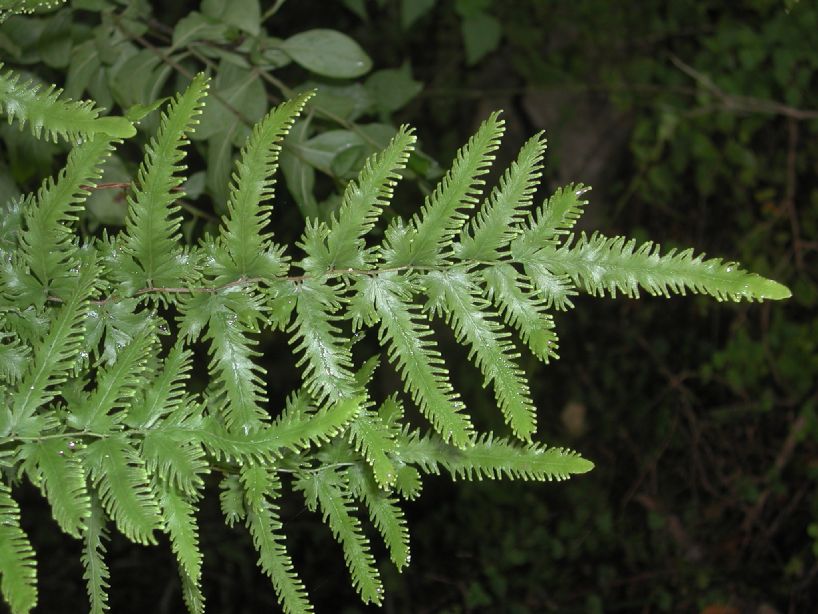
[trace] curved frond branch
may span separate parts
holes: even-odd
[[[33,549],[26,534],[20,526],[20,511],[18,503],[13,499],[10,488],[0,480],[0,589],[4,598],[11,608],[12,614],[23,614],[33,609],[37,603],[37,568]]]
[[[229,273],[232,278],[249,277],[272,278],[282,273],[275,260],[270,258],[272,232],[266,230],[269,224],[272,206],[263,204],[273,198],[275,177],[282,142],[313,93],[307,92],[285,102],[271,110],[253,129],[236,164],[236,170],[231,182],[227,213],[221,228],[222,246],[229,256]]]
[[[393,235],[392,240],[388,241],[382,252],[384,259],[389,266],[423,265],[438,265],[442,254],[468,218],[467,211],[476,205],[484,182],[480,177],[488,172],[504,130],[504,122],[496,111],[485,121],[464,147],[459,150],[452,166],[431,194],[426,198],[421,211],[413,216],[408,232],[400,235]]]
[[[358,387],[355,383],[352,371],[352,355],[348,345],[336,323],[340,318],[337,312],[340,307],[334,287],[322,284],[315,280],[308,280],[298,285],[297,289],[295,311],[296,317],[289,330],[293,334],[291,342],[294,346],[295,351],[303,354],[295,366],[302,367],[302,377],[305,387],[315,398],[318,404],[322,404],[326,401],[333,403],[345,398],[358,394]]]
[[[154,532],[162,527],[162,518],[157,501],[142,460],[124,436],[116,435],[108,438],[100,439],[90,444],[84,452],[92,481],[98,490],[102,506],[115,523],[120,532],[133,542],[145,545],[157,543]]]
[[[469,357],[481,371],[485,377],[484,385],[492,384],[498,405],[514,434],[522,440],[530,441],[536,429],[536,409],[533,403],[525,374],[515,361],[520,356],[510,338],[510,334],[490,311],[490,304],[482,295],[482,291],[465,269],[452,269],[427,273],[424,280],[432,312],[441,313],[452,329],[459,342],[470,347]]]
[[[86,477],[80,458],[73,452],[77,443],[59,439],[49,439],[27,444],[24,449],[25,462],[23,466],[33,483],[39,485],[51,506],[53,516],[64,532],[74,537],[79,538],[91,513],[91,502],[86,484]]]
[[[346,476],[334,469],[322,469],[322,470],[299,474],[294,488],[303,492],[308,506],[311,510],[320,509],[324,522],[328,524],[336,540],[343,548],[345,560],[351,576],[353,585],[365,603],[382,604],[383,589],[379,574],[368,541],[363,533],[360,521],[354,512],[355,507],[351,499],[350,489]]]
[[[83,538],[83,549],[81,557],[84,569],[83,578],[86,582],[91,614],[103,614],[109,610],[108,597],[110,574],[108,566],[104,559],[106,552],[105,542],[109,540],[105,515],[96,497],[92,497],[91,513],[86,521],[86,528]]]
[[[108,136],[97,136],[73,149],[69,154],[66,165],[58,174],[56,180],[50,177],[45,180],[33,200],[23,210],[25,227],[20,236],[20,243],[25,260],[32,272],[45,288],[66,277],[66,273],[75,266],[77,255],[75,223],[93,186],[102,175],[101,166],[114,149]]]
[[[517,158],[505,172],[468,226],[463,228],[456,250],[456,256],[462,260],[492,261],[500,258],[501,249],[522,232],[517,226],[527,213],[542,174],[542,162],[546,147],[546,142],[542,131],[524,143]]]
[[[62,90],[53,85],[46,87],[28,80],[21,80],[20,75],[12,71],[7,70],[0,73],[0,110],[4,111],[10,124],[16,120],[22,130],[27,122],[34,137],[56,142],[61,138],[66,141],[77,142],[91,138],[98,134],[103,134],[109,139],[115,138],[124,139],[132,137],[137,133],[132,123],[123,117],[100,117],[100,110],[90,101],[77,101],[61,98]],[[4,20],[7,13],[0,7],[0,23]],[[0,71],[4,66],[0,62]]]
[[[132,193],[128,198],[128,213],[126,218],[123,248],[134,261],[139,272],[134,278],[126,280],[132,291],[145,287],[178,287],[191,283],[190,257],[183,252],[180,243],[181,216],[176,201],[184,194],[176,189],[185,181],[178,173],[185,170],[183,147],[188,144],[188,134],[193,131],[203,110],[203,100],[209,86],[208,79],[199,73],[185,92],[176,96],[162,115],[158,134],[150,140],[145,152],[145,159],[139,169]]]
[[[468,445],[473,433],[473,427],[462,402],[452,385],[439,350],[431,337],[432,332],[424,315],[413,309],[409,296],[405,294],[392,273],[362,278],[356,288],[363,301],[370,304],[380,320],[379,339],[388,344],[387,354],[400,373],[406,390],[435,429],[447,441],[451,441],[458,446]]]
[[[10,425],[11,432],[26,435],[38,434],[37,425],[28,423],[38,409],[53,399],[58,393],[57,387],[65,383],[69,373],[74,366],[77,355],[81,350],[85,328],[85,321],[89,306],[88,299],[95,288],[97,271],[93,260],[86,258],[80,269],[73,291],[66,302],[57,310],[44,338],[35,344],[31,365],[20,382],[12,398],[11,421]]]
[[[488,296],[508,324],[517,329],[520,337],[536,357],[546,363],[557,358],[558,343],[553,316],[547,312],[548,307],[546,301],[532,290],[528,282],[509,264],[499,264],[495,266],[484,268],[481,273],[486,285]]]
[[[776,282],[745,271],[737,263],[724,261],[719,258],[705,259],[703,254],[695,255],[692,249],[677,252],[674,248],[663,254],[659,245],[649,241],[637,246],[636,241],[622,237],[607,237],[597,233],[587,237],[583,232],[575,243],[570,236],[560,248],[547,247],[538,252],[537,259],[558,272],[569,276],[589,294],[603,296],[606,292],[613,297],[618,293],[638,299],[640,287],[651,294],[669,297],[671,293],[684,295],[687,291],[711,295],[718,300],[755,300],[788,298],[791,294],[787,288]]]
[[[342,269],[365,269],[371,266],[372,256],[367,255],[364,237],[374,226],[384,208],[388,206],[392,198],[395,186],[400,179],[400,171],[406,167],[410,155],[417,140],[412,128],[402,125],[385,149],[367,159],[358,177],[347,184],[337,216],[333,216],[327,241],[327,260],[324,264],[325,268]]]
[[[391,559],[399,571],[408,566],[410,559],[409,532],[404,512],[398,505],[397,500],[379,487],[361,466],[351,466],[347,473],[351,491],[354,497],[365,504],[371,521],[382,537],[389,551]]]
[[[246,523],[253,539],[253,544],[259,555],[259,564],[266,575],[270,577],[280,603],[287,614],[300,614],[314,611],[302,582],[294,570],[293,563],[285,547],[284,538],[280,533],[283,527],[278,515],[278,510],[273,502],[279,495],[281,485],[276,476],[260,466],[245,467],[241,471],[241,482],[244,489],[247,518]]]

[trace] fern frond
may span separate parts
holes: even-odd
[[[74,452],[75,443],[60,439],[44,439],[26,445],[23,450],[26,460],[23,466],[32,482],[39,487],[50,503],[53,516],[62,529],[69,535],[79,538],[90,512],[90,499],[86,485],[86,478],[80,458]]]
[[[232,474],[228,474],[220,481],[220,506],[227,525],[232,528],[236,523],[245,519],[246,515],[246,509],[244,501],[244,490],[238,476]]]
[[[72,368],[81,347],[84,330],[84,322],[88,309],[88,298],[94,289],[96,281],[96,266],[91,256],[87,254],[75,280],[73,291],[64,304],[57,311],[44,338],[35,344],[31,365],[12,396],[11,431],[24,435],[35,435],[39,434],[35,424],[27,424],[38,409],[50,401],[58,394],[57,387],[63,384]]]
[[[62,91],[53,85],[46,88],[29,80],[21,81],[19,74],[8,70],[0,74],[0,108],[7,116],[9,124],[16,120],[22,130],[27,122],[34,137],[56,142],[60,138],[73,142],[88,139],[100,133],[110,138],[130,138],[136,134],[136,130],[132,123],[123,117],[99,117],[100,111],[91,101],[75,101],[61,98]],[[0,7],[0,23],[4,17],[4,11]],[[4,65],[0,63],[0,71]]]
[[[203,429],[191,433],[201,440],[209,451],[219,460],[223,458],[229,461],[266,463],[274,460],[282,455],[285,450],[300,451],[311,446],[319,446],[341,432],[358,413],[362,402],[362,397],[352,397],[316,411],[309,405],[306,395],[294,395],[288,399],[286,409],[273,424],[254,432],[238,434],[226,431],[214,421],[206,422]]]
[[[559,268],[550,261],[540,256],[544,255],[538,252],[532,257],[522,257],[515,254],[515,260],[522,263],[527,277],[537,299],[542,301],[544,308],[549,309],[553,308],[561,310],[567,310],[575,307],[571,298],[577,295],[577,289],[570,275],[559,272]]]
[[[426,198],[421,211],[412,218],[410,232],[397,236],[395,240],[387,242],[382,251],[384,259],[388,266],[429,266],[438,263],[442,251],[447,248],[468,217],[466,211],[474,207],[484,181],[480,179],[489,169],[504,130],[504,121],[499,118],[499,113],[493,113],[481,126],[464,147],[459,150],[452,166],[431,194]]]
[[[195,495],[204,485],[202,476],[210,473],[210,465],[205,457],[205,453],[200,443],[190,437],[190,431],[186,428],[175,428],[173,424],[163,423],[160,427],[148,430],[142,439],[140,451],[148,473],[157,478],[162,478],[164,482],[189,496]],[[197,412],[200,408],[194,407]]]
[[[460,446],[467,445],[473,432],[473,428],[458,394],[453,390],[442,358],[431,337],[432,333],[424,316],[413,309],[411,305],[410,296],[392,272],[375,276],[363,276],[356,285],[357,299],[370,307],[380,320],[379,339],[388,343],[387,355],[396,366],[414,401],[444,439]]]
[[[357,390],[352,373],[352,358],[350,349],[340,335],[341,331],[335,322],[340,318],[335,313],[340,307],[332,286],[322,284],[314,280],[306,280],[297,286],[296,317],[290,329],[292,336],[291,342],[295,347],[295,351],[303,354],[295,366],[302,367],[302,377],[305,387],[315,398],[319,405],[327,401],[332,403],[356,394]]]
[[[265,373],[264,369],[253,361],[260,353],[254,349],[258,343],[247,335],[254,330],[240,320],[239,316],[227,302],[218,303],[214,301],[211,306],[215,309],[210,315],[205,339],[210,341],[210,370],[215,379],[216,393],[212,398],[218,408],[228,428],[246,433],[256,430],[270,419],[264,407],[266,400],[265,384],[262,377]],[[253,301],[259,313],[261,309],[256,297],[245,296],[243,298]]]
[[[551,358],[557,359],[558,342],[553,317],[547,310],[547,303],[541,296],[532,291],[529,283],[509,264],[499,264],[483,269],[481,273],[490,299],[494,304],[506,322],[518,330],[520,337],[536,357],[547,363]]]
[[[556,190],[529,218],[526,225],[520,224],[522,231],[521,241],[533,246],[542,246],[557,241],[561,237],[568,234],[581,216],[588,201],[581,197],[591,189],[579,184],[570,184]]]
[[[27,613],[37,605],[37,587],[36,583],[37,569],[33,550],[27,536],[20,526],[20,509],[9,488],[4,482],[0,481],[0,589],[13,614]]]
[[[153,427],[155,423],[167,415],[177,410],[185,402],[185,383],[190,376],[192,353],[189,349],[184,348],[181,343],[177,343],[171,349],[164,361],[159,373],[128,407],[127,423],[134,428],[149,429]]]
[[[384,150],[367,159],[358,177],[347,184],[338,214],[331,221],[329,234],[327,238],[327,261],[324,265],[326,269],[364,269],[370,267],[372,256],[367,255],[364,237],[374,226],[383,209],[390,203],[395,185],[400,178],[400,171],[405,168],[417,138],[410,127],[403,125],[398,131]]]
[[[123,245],[125,252],[136,262],[140,278],[127,281],[137,289],[144,287],[178,287],[191,282],[191,272],[186,255],[179,245],[181,218],[176,202],[182,194],[176,190],[184,180],[178,173],[186,168],[182,163],[184,156],[183,146],[188,144],[187,136],[198,122],[197,117],[202,111],[204,97],[208,88],[208,79],[200,74],[195,77],[186,91],[176,96],[162,116],[158,133],[150,142],[145,151],[145,160],[138,170],[138,178],[128,199],[128,208]]]
[[[313,94],[309,91],[274,108],[254,128],[241,152],[231,184],[227,215],[221,228],[221,236],[223,248],[229,256],[229,275],[234,278],[273,278],[282,274],[281,268],[270,255],[272,233],[265,230],[269,223],[272,207],[263,203],[271,199],[282,141],[291,128],[296,117]]]
[[[467,343],[470,347],[469,357],[483,373],[485,380],[484,385],[493,384],[498,405],[515,435],[528,442],[536,429],[536,410],[533,404],[525,375],[515,361],[520,356],[510,339],[510,335],[487,309],[491,306],[481,295],[481,288],[473,283],[468,273],[462,268],[426,273],[424,280],[429,296],[432,311],[442,313],[460,343]]]
[[[349,485],[346,476],[333,469],[324,469],[316,471],[300,473],[294,487],[303,492],[309,509],[314,510],[320,508],[324,522],[328,524],[335,538],[343,548],[345,560],[351,576],[353,585],[365,603],[381,604],[383,589],[377,568],[367,540],[363,533],[360,521],[354,513],[354,506],[350,498]]]
[[[205,598],[200,586],[200,582],[190,577],[180,565],[179,570],[183,599],[188,610],[189,614],[205,614]]]
[[[388,424],[383,421],[377,412],[367,408],[362,409],[348,427],[350,441],[363,456],[372,469],[375,480],[380,487],[385,489],[392,486],[396,478],[397,470],[388,453],[394,448],[395,434]]]
[[[10,342],[0,343],[0,380],[4,380],[7,384],[13,384],[21,379],[25,371],[26,363],[29,359],[30,355],[30,351],[28,347],[22,344],[20,340],[13,334],[0,332],[0,340],[10,339]]]
[[[70,405],[69,424],[81,430],[108,431],[114,423],[121,421],[124,416],[122,412],[146,382],[145,373],[156,339],[152,329],[147,327],[132,338],[130,343],[119,353],[118,358],[113,364],[103,368],[98,373],[95,389],[80,406]]]
[[[410,560],[409,533],[405,516],[402,509],[398,506],[397,501],[386,492],[380,489],[361,466],[351,466],[348,471],[348,479],[353,496],[364,503],[368,511],[371,521],[383,538],[390,554],[391,559],[399,571],[408,565]]]
[[[241,481],[244,489],[247,514],[247,526],[253,539],[253,544],[259,555],[259,564],[263,570],[271,579],[280,604],[287,614],[300,614],[314,611],[302,582],[293,569],[293,563],[285,548],[284,539],[280,534],[283,526],[278,516],[278,510],[272,501],[278,497],[281,486],[276,476],[263,467],[255,466],[241,468]]]
[[[455,254],[462,260],[492,261],[500,258],[500,250],[521,232],[517,227],[532,202],[539,180],[542,175],[542,162],[546,146],[542,131],[524,143],[516,160],[505,172],[467,228],[463,228]]]
[[[98,136],[71,150],[66,165],[59,173],[56,180],[50,177],[44,181],[35,198],[24,209],[25,230],[20,234],[20,243],[25,260],[31,271],[46,289],[56,280],[65,277],[67,272],[76,265],[76,244],[74,224],[90,189],[102,175],[101,165],[113,150],[110,139],[105,136]]]
[[[86,528],[83,541],[83,549],[81,557],[84,569],[83,577],[86,581],[91,614],[102,614],[109,610],[107,591],[109,587],[110,572],[104,558],[106,551],[104,542],[108,540],[108,533],[105,527],[106,519],[98,501],[93,497],[89,516],[86,520]]]
[[[199,530],[195,514],[196,508],[185,495],[175,490],[173,486],[166,484],[159,486],[160,490],[159,502],[161,506],[164,523],[164,529],[170,538],[172,550],[176,556],[182,570],[193,581],[198,584],[201,576],[202,554],[199,548]]]
[[[571,450],[549,447],[539,443],[520,445],[487,433],[477,438],[470,447],[463,449],[455,448],[440,441],[436,437],[408,431],[400,439],[395,454],[402,462],[418,465],[426,473],[438,474],[440,466],[448,471],[454,479],[497,479],[504,478],[543,481],[564,480],[575,474],[587,473],[594,465]]]
[[[98,490],[102,506],[115,523],[120,531],[130,540],[141,544],[156,544],[156,539],[153,532],[161,527],[162,523],[160,511],[143,462],[134,449],[123,435],[115,435],[91,443],[85,450],[86,461],[92,481]]]
[[[685,294],[688,290],[695,293],[709,294],[719,300],[743,300],[782,299],[790,296],[790,290],[778,283],[745,271],[735,262],[725,262],[719,258],[705,260],[702,254],[695,256],[692,249],[677,252],[674,248],[662,255],[659,245],[649,241],[637,246],[635,239],[627,240],[623,237],[608,237],[595,233],[589,237],[583,233],[575,243],[570,236],[560,248],[548,246],[539,251],[536,257],[559,273],[569,276],[590,294],[602,296],[607,292],[614,298],[618,292],[633,298],[638,298],[640,287],[653,295]]]

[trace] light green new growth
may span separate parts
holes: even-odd
[[[531,212],[546,143],[540,134],[531,139],[481,203],[481,187],[498,148],[504,122],[494,113],[458,153],[452,167],[409,222],[395,216],[382,235],[374,232],[409,159],[416,136],[403,126],[384,150],[366,161],[358,177],[346,186],[339,209],[325,219],[310,219],[295,250],[273,242],[271,200],[281,143],[310,95],[278,105],[252,130],[238,160],[221,225],[194,245],[183,245],[179,204],[186,143],[203,108],[208,81],[200,75],[166,107],[132,187],[124,231],[80,241],[75,225],[103,161],[126,132],[81,133],[86,140],[71,151],[65,169],[36,193],[5,206],[0,232],[0,463],[4,476],[27,477],[47,497],[59,529],[80,540],[91,612],[108,611],[107,526],[139,544],[154,544],[164,532],[177,561],[183,599],[190,613],[206,611],[197,510],[219,476],[221,508],[228,526],[244,526],[285,613],[312,612],[307,591],[287,551],[278,501],[298,490],[338,542],[353,585],[365,603],[383,604],[383,588],[369,536],[377,532],[399,571],[409,563],[409,531],[401,502],[420,496],[423,475],[446,472],[454,479],[562,480],[592,470],[592,463],[571,451],[536,441],[537,412],[519,356],[524,345],[543,362],[557,357],[553,310],[571,308],[573,296],[706,293],[720,300],[786,299],[790,290],[728,262],[615,237],[570,234],[585,204],[581,185],[561,189]],[[30,612],[36,604],[36,563],[8,483],[0,481],[0,589],[14,614]],[[496,400],[511,436],[478,432],[453,381],[433,328],[434,320],[450,328]],[[83,112],[97,118],[86,103],[63,103],[7,76],[0,78],[0,101],[10,114],[53,136],[63,116],[76,127]],[[270,394],[271,371],[260,364],[268,335],[280,330],[288,335],[302,382],[285,401]],[[370,381],[376,368],[393,369],[403,386],[386,398],[375,398]],[[383,349],[383,368],[375,356],[360,365],[352,344],[371,330]],[[404,400],[432,426],[426,434],[409,425],[419,418],[405,415]],[[189,383],[194,372],[206,389],[194,393]]]

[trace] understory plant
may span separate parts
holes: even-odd
[[[412,129],[404,125],[346,186],[339,209],[324,222],[310,217],[296,246],[281,245],[273,237],[273,185],[283,140],[311,95],[304,93],[275,107],[252,129],[235,165],[220,226],[192,243],[182,239],[180,210],[186,145],[205,106],[208,78],[199,74],[165,106],[128,195],[123,230],[81,237],[74,226],[107,158],[136,132],[128,119],[102,116],[90,103],[68,102],[9,73],[0,77],[0,101],[8,117],[41,138],[62,139],[73,145],[63,170],[34,193],[3,204],[0,226],[0,365],[0,587],[13,612],[29,612],[37,603],[35,554],[23,529],[12,487],[29,479],[48,501],[59,529],[80,540],[91,612],[105,612],[110,576],[105,557],[109,531],[116,530],[135,543],[149,545],[165,532],[178,561],[184,599],[190,612],[204,612],[197,511],[216,483],[226,524],[245,526],[284,612],[312,612],[307,590],[290,561],[278,508],[283,497],[300,495],[338,540],[353,586],[365,603],[382,604],[382,583],[362,518],[367,515],[399,570],[409,564],[409,533],[400,502],[420,496],[422,475],[446,472],[454,479],[560,480],[589,471],[593,465],[575,452],[535,441],[537,413],[518,357],[525,350],[545,362],[558,356],[553,311],[570,309],[578,292],[599,296],[702,293],[723,301],[788,298],[786,287],[743,270],[738,264],[617,237],[572,232],[586,202],[582,185],[563,187],[537,207],[533,202],[546,146],[542,133],[530,139],[490,192],[482,191],[504,128],[499,114],[492,114],[459,151],[451,167],[411,219],[379,224],[416,143]],[[511,434],[479,433],[450,377],[435,329],[448,326],[482,375]],[[269,373],[259,364],[264,341],[274,330],[288,337],[302,380],[287,399],[268,398]],[[369,385],[377,369],[394,369],[404,388],[379,399]],[[360,356],[355,343],[365,334],[378,337],[383,355]],[[203,390],[190,386],[195,356],[207,356]]]

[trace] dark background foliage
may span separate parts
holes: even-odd
[[[406,121],[417,127],[424,155],[416,157],[397,197],[402,213],[412,211],[436,174],[490,110],[504,108],[508,129],[502,160],[539,128],[550,137],[544,192],[571,180],[593,185],[587,223],[610,233],[649,236],[729,257],[794,288],[787,304],[719,305],[701,298],[577,302],[577,310],[559,315],[561,360],[546,367],[526,358],[540,414],[539,439],[576,448],[597,464],[594,472],[564,484],[456,483],[441,478],[428,481],[421,499],[408,506],[413,538],[413,564],[400,576],[385,563],[386,612],[807,612],[818,605],[818,426],[816,422],[818,251],[818,10],[812,2],[775,0],[664,2],[432,0],[261,3],[261,13],[270,12],[260,38],[230,15],[213,15],[213,2],[122,3],[86,0],[58,13],[10,20],[0,31],[0,46],[8,64],[114,108],[123,108],[174,92],[190,73],[206,68],[217,75],[213,90],[223,99],[208,140],[193,142],[186,231],[194,239],[223,211],[223,184],[245,124],[293,90],[318,86],[325,113],[316,112],[305,139],[288,144],[289,173],[280,190],[275,229],[282,240],[298,236],[304,214],[327,215],[337,203],[336,191],[393,126]],[[201,514],[205,593],[213,612],[254,612],[276,608],[274,593],[257,568],[247,536],[224,528],[215,496],[206,497]],[[320,612],[364,612],[349,584],[338,549],[318,519],[294,503],[282,511],[294,559]],[[142,549],[116,537],[111,545],[112,612],[179,612],[182,604],[170,548]],[[30,490],[24,502],[24,523],[39,554],[42,612],[84,610],[78,543],[61,539],[40,494]],[[316,75],[295,64],[283,65],[275,50],[277,41],[314,28],[338,29],[359,43],[379,72],[342,79]],[[62,162],[61,146],[41,145],[5,126],[0,183],[3,198],[34,185]],[[482,426],[503,428],[475,373],[458,360],[454,344],[447,353],[456,380]],[[289,352],[278,338],[266,340],[271,399],[279,400],[298,383]],[[87,233],[122,219],[122,192],[99,191],[83,225]],[[171,50],[169,45],[193,10],[204,12],[212,29]],[[108,170],[107,182],[128,181],[139,158],[135,150],[123,149]],[[316,202],[297,190],[298,178],[315,183]],[[385,377],[379,384],[387,392],[396,383]]]

